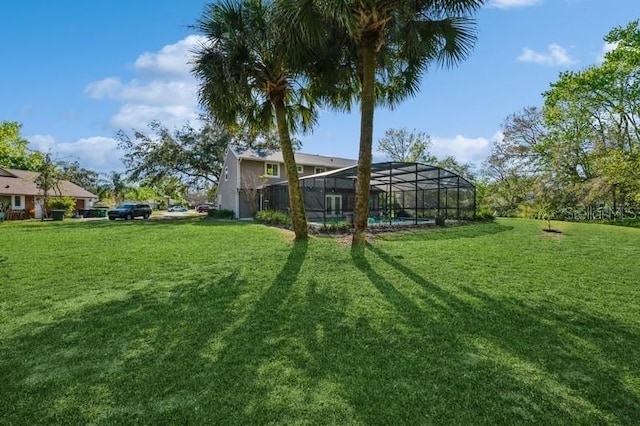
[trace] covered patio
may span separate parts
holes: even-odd
[[[434,221],[438,218],[447,219],[472,219],[475,215],[475,187],[471,182],[452,172],[436,166],[410,162],[384,162],[372,164],[368,222],[371,227],[380,224],[416,224]],[[352,222],[355,206],[355,189],[358,167],[353,166],[300,178],[308,222],[326,225]],[[260,199],[260,210],[275,210],[288,213],[288,186],[286,181],[263,187]]]

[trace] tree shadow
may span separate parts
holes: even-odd
[[[535,420],[537,415],[543,421],[542,403],[549,405],[543,412],[556,411],[554,418],[572,422],[580,421],[630,424],[640,418],[640,406],[637,391],[632,391],[632,384],[640,374],[640,362],[628,356],[640,349],[640,332],[609,317],[597,317],[589,313],[550,304],[539,306],[529,305],[519,300],[495,297],[466,285],[457,287],[460,293],[452,294],[435,285],[378,247],[369,245],[368,249],[401,276],[420,286],[425,292],[423,300],[433,302],[434,298],[439,302],[429,304],[430,308],[439,311],[450,323],[452,335],[463,337],[476,360],[484,359],[496,372],[500,371],[519,383],[518,387],[504,388],[496,394],[522,406],[515,418],[521,421]],[[379,284],[385,280],[370,270],[368,275],[383,295],[400,310],[414,313],[415,307],[397,294],[390,283]],[[534,376],[541,386],[527,386]],[[363,271],[371,265],[362,264]]]
[[[255,383],[259,368],[277,346],[277,337],[282,319],[279,313],[305,259],[308,242],[294,244],[281,270],[270,285],[256,293],[247,290],[247,283],[237,271],[205,281],[191,281],[164,292],[132,291],[120,300],[95,305],[49,324],[31,323],[16,330],[10,338],[0,341],[0,374],[3,384],[0,388],[0,408],[3,420],[11,424],[91,423],[210,424],[249,422],[256,414],[249,405],[258,403],[264,388]]]
[[[638,331],[606,318],[492,296],[465,284],[450,290],[432,282],[377,246],[349,252],[333,245],[320,261],[309,255],[309,245],[328,243],[311,240],[293,244],[263,283],[248,282],[240,267],[222,276],[196,277],[170,289],[132,291],[120,299],[94,305],[47,324],[32,323],[0,341],[0,407],[3,422],[10,424],[93,423],[196,424],[379,424],[385,422],[400,424],[555,424],[633,423],[640,413],[632,388],[623,384],[623,375],[637,379],[639,367],[627,354],[640,345]],[[262,259],[247,257],[246,261],[255,272],[263,268]]]

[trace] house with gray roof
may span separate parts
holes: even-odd
[[[17,218],[21,219],[30,217],[29,213],[32,209],[35,218],[42,218],[42,206],[38,199],[41,193],[37,186],[36,181],[39,173],[29,171],[5,168],[0,168],[0,205],[2,218]],[[76,209],[87,209],[91,208],[94,202],[98,200],[98,196],[69,181],[61,180],[57,188],[52,195],[57,196],[68,196],[76,200]]]
[[[288,180],[281,151],[249,149],[237,146],[230,146],[227,151],[216,193],[216,202],[217,208],[233,211],[236,218],[250,218],[259,210],[265,209],[263,197],[260,190],[264,187]],[[301,153],[294,153],[299,177],[306,177],[356,165],[357,160]]]

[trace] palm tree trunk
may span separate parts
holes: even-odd
[[[281,150],[283,155],[287,176],[289,191],[289,202],[291,219],[296,241],[308,239],[308,234],[306,218],[302,193],[293,150],[288,127],[285,107],[282,99],[277,99],[273,101],[275,111]]]
[[[365,45],[362,52],[363,78],[363,84],[361,96],[361,123],[357,181],[356,186],[356,200],[354,220],[354,231],[352,241],[352,248],[365,246],[366,240],[366,230],[369,212],[370,183],[372,159],[373,125],[375,101],[375,68],[376,54],[374,45]]]

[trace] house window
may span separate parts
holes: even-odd
[[[225,167],[224,171],[224,175],[225,181],[228,181],[229,179],[228,167]]]
[[[273,163],[265,163],[265,175],[269,177],[278,177],[280,176],[279,169],[279,164]]]
[[[15,195],[14,198],[13,208],[16,209],[18,209],[22,207],[22,201],[21,196],[17,195]]]
[[[324,173],[328,170],[326,168],[322,167],[317,167],[316,166],[315,171],[316,174],[320,173]]]
[[[304,166],[299,165],[298,164],[297,169],[298,174],[303,174],[304,172]]]

